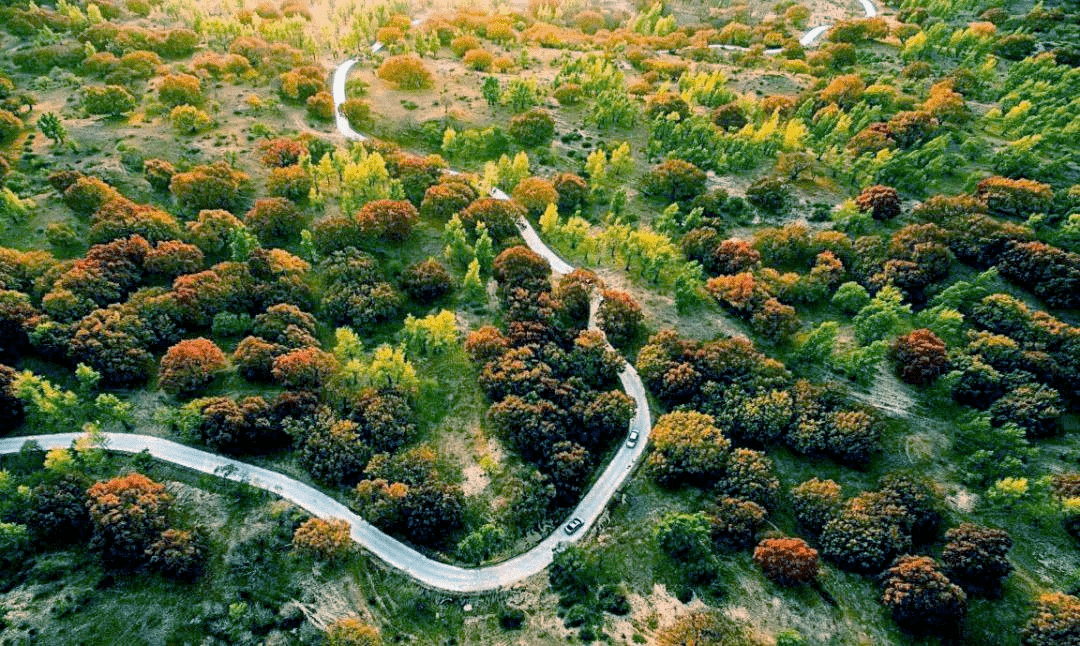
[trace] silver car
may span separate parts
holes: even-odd
[[[570,521],[567,524],[564,528],[564,530],[567,535],[572,535],[579,529],[583,526],[583,521],[579,518],[575,517]]]
[[[639,431],[636,429],[632,429],[629,433],[626,440],[626,446],[631,448],[635,447],[638,442],[640,435]]]

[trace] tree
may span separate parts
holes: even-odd
[[[67,132],[65,128],[57,115],[50,112],[46,112],[39,117],[37,124],[39,129],[43,135],[53,141],[55,145],[63,145],[67,139]]]
[[[650,435],[654,450],[646,462],[648,473],[664,486],[672,486],[685,482],[703,487],[713,484],[724,472],[731,447],[730,443],[715,425],[713,417],[696,411],[676,411],[662,416],[657,420]]]
[[[1080,642],[1080,598],[1062,593],[1043,594],[1036,600],[1033,614],[1026,624],[1022,633],[1024,646],[1073,646]]]
[[[226,397],[216,397],[197,401],[191,405],[198,407],[200,417],[196,431],[199,438],[216,451],[231,454],[255,454],[269,452],[281,447],[288,438],[273,422],[270,406],[262,397],[251,396],[236,400]]]
[[[92,530],[91,522],[86,503],[86,484],[84,476],[72,473],[54,481],[47,481],[37,485],[31,490],[27,502],[27,509],[26,523],[37,539],[51,545],[76,544],[82,543],[90,534]]]
[[[658,545],[667,556],[680,563],[690,563],[713,558],[713,550],[709,517],[703,511],[695,514],[669,513],[657,524],[654,534]]]
[[[199,78],[188,74],[171,74],[164,76],[158,86],[158,96],[162,103],[167,107],[171,108],[182,105],[199,106],[204,99]]]
[[[170,181],[169,189],[181,205],[193,211],[209,209],[223,209],[227,210],[236,206],[241,198],[241,193],[248,187],[250,180],[246,174],[233,168],[223,161],[207,165],[193,167],[190,171],[175,174]]]
[[[1061,416],[1064,411],[1064,403],[1060,395],[1055,389],[1039,384],[1025,384],[1015,388],[993,403],[990,408],[991,421],[994,426],[1002,426],[1008,423],[1013,423],[1023,429],[1030,438],[1053,436],[1061,431]]]
[[[6,432],[15,428],[22,422],[25,413],[23,403],[13,390],[13,386],[18,374],[11,366],[0,364],[0,432]]]
[[[791,189],[788,183],[778,178],[762,177],[751,184],[746,191],[746,201],[763,212],[774,214],[782,212],[787,208],[791,195]]]
[[[352,545],[349,524],[344,519],[332,518],[327,520],[313,517],[304,522],[295,530],[292,541],[293,547],[296,551],[322,560],[335,561],[345,556],[349,551]]]
[[[355,219],[362,234],[369,238],[379,238],[393,242],[400,242],[406,239],[419,218],[419,212],[410,202],[403,200],[376,200],[367,203],[356,213]]]
[[[502,90],[498,77],[490,75],[485,77],[482,86],[482,93],[489,107],[493,109],[499,105],[501,100]]]
[[[772,460],[761,452],[743,448],[737,448],[729,455],[724,475],[717,484],[717,491],[727,496],[749,500],[767,508],[772,505],[779,490],[779,482],[774,473]]]
[[[171,394],[189,394],[199,391],[212,382],[215,374],[226,367],[226,360],[222,351],[210,340],[201,337],[183,341],[169,348],[161,360],[159,371],[159,386],[165,391]]]
[[[507,293],[516,288],[526,289],[531,292],[546,291],[549,285],[548,281],[551,271],[548,261],[525,246],[518,245],[507,249],[500,253],[495,259],[492,266],[493,276],[500,285],[500,289]]]
[[[272,368],[273,378],[284,387],[292,389],[304,389],[316,391],[322,390],[329,382],[331,377],[338,371],[339,367],[333,355],[315,347],[309,346],[291,351],[275,358]]]
[[[443,265],[433,258],[429,258],[407,268],[402,274],[401,283],[402,289],[413,299],[422,304],[429,304],[436,301],[453,289],[454,281],[448,270]]]
[[[14,141],[23,128],[23,123],[16,115],[7,110],[0,109],[0,145],[6,145]]]
[[[253,206],[244,216],[244,224],[265,242],[290,240],[296,238],[304,225],[304,218],[299,210],[290,200],[280,197],[258,199]]]
[[[891,187],[880,185],[874,185],[863,190],[856,199],[856,203],[860,211],[864,213],[869,212],[875,220],[883,221],[897,217],[901,211],[901,203],[897,190]]]
[[[760,541],[753,552],[753,558],[767,578],[781,585],[788,586],[809,584],[816,580],[819,569],[817,550],[809,547],[806,542],[799,538],[771,538]]]
[[[630,294],[620,290],[607,289],[602,292],[602,299],[597,312],[597,324],[604,332],[610,342],[617,347],[624,347],[638,336],[644,319],[644,315],[640,307]]]
[[[940,571],[932,558],[924,556],[909,556],[900,557],[882,576],[884,588],[881,602],[890,610],[895,621],[903,627],[915,633],[958,632],[966,613],[966,596],[962,589],[954,584]]]
[[[516,115],[511,119],[507,132],[513,140],[523,147],[532,148],[549,145],[555,135],[555,121],[548,111],[540,108],[534,108],[526,112]]]
[[[892,347],[892,353],[895,358],[900,376],[905,382],[917,385],[922,385],[930,383],[950,367],[945,343],[929,329],[921,328],[896,338]]]
[[[711,534],[716,543],[726,549],[739,549],[753,545],[757,532],[765,523],[767,512],[763,507],[751,501],[722,496],[718,498],[715,505],[711,510]]]
[[[202,536],[193,531],[176,529],[166,529],[146,550],[149,566],[167,577],[183,581],[193,581],[202,573],[206,558],[206,545]]]
[[[904,523],[905,509],[888,503],[884,495],[879,493],[864,493],[847,501],[824,525],[820,539],[822,554],[843,569],[856,572],[873,573],[881,571],[894,557],[905,552],[910,546],[911,540],[908,528]]]
[[[540,216],[549,205],[557,204],[559,198],[559,194],[551,183],[541,178],[535,177],[529,177],[520,181],[512,192],[513,198],[533,216]]]
[[[326,629],[326,638],[327,646],[382,646],[383,642],[381,635],[377,627],[363,621],[358,616],[348,616],[339,619],[329,624]]]
[[[558,196],[557,206],[561,213],[572,213],[576,210],[584,208],[588,202],[589,190],[587,182],[579,176],[571,173],[558,173],[553,178],[551,183]]]
[[[946,543],[942,552],[942,561],[946,573],[970,594],[998,596],[1004,578],[1011,572],[1012,566],[1006,557],[1013,544],[1011,537],[1005,530],[981,526],[970,523],[964,523],[947,531],[945,535]]]
[[[94,530],[92,546],[101,552],[107,564],[116,567],[132,568],[142,564],[146,558],[146,549],[154,542],[165,527],[167,511],[172,499],[165,491],[164,485],[153,481],[139,473],[133,473],[95,484],[87,490],[87,503]]]
[[[84,86],[82,94],[82,104],[87,113],[94,115],[107,115],[113,117],[118,117],[134,109],[138,103],[134,96],[123,87],[118,85],[108,85],[104,86]]]
[[[430,87],[433,81],[431,73],[424,64],[420,58],[414,55],[398,55],[386,59],[380,66],[377,73],[378,77],[394,84],[401,90],[418,90]]]
[[[654,167],[642,178],[642,189],[646,194],[658,196],[671,200],[678,201],[692,199],[705,192],[707,178],[705,172],[693,164],[679,159],[669,159]]]
[[[273,196],[284,198],[298,202],[307,200],[310,195],[314,185],[310,174],[301,165],[292,165],[284,167],[271,169],[269,177],[266,184],[268,193]]]
[[[525,217],[525,210],[515,202],[508,200],[498,200],[494,198],[481,198],[468,205],[459,215],[461,220],[467,227],[475,228],[477,224],[482,222],[486,227],[489,234],[496,241],[502,241],[513,236],[518,233],[517,222]]]
[[[300,141],[286,137],[278,137],[278,138],[261,141],[258,147],[261,154],[260,161],[269,168],[280,168],[298,164],[302,155],[307,151]]]
[[[311,118],[319,121],[328,122],[333,120],[335,116],[335,109],[333,97],[329,92],[320,91],[306,99],[305,104],[307,113]]]

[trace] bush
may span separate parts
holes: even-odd
[[[290,166],[299,163],[301,156],[307,151],[302,143],[293,139],[285,137],[277,138],[260,142],[259,149],[261,154],[260,161],[269,168],[277,168]]]
[[[629,294],[620,290],[608,289],[603,291],[602,300],[597,312],[597,324],[604,332],[611,344],[617,347],[624,347],[631,342],[640,334],[644,316],[640,306]]]
[[[313,182],[310,175],[299,164],[282,168],[272,168],[267,183],[267,192],[276,197],[280,197],[297,202],[306,200],[309,196],[313,187]]]
[[[516,115],[512,118],[507,131],[510,137],[521,146],[527,148],[546,146],[552,141],[555,133],[555,121],[549,112],[540,108],[533,108],[526,112]]]
[[[1080,642],[1080,598],[1062,593],[1042,594],[1035,603],[1034,612],[1022,631],[1024,646],[1074,646]]]
[[[170,191],[182,206],[193,211],[216,209],[229,209],[235,207],[240,201],[243,192],[249,185],[249,177],[244,173],[231,167],[226,162],[220,161],[213,164],[193,167],[189,172],[174,174],[169,185]]]
[[[494,57],[490,52],[478,48],[472,49],[466,52],[462,59],[463,63],[467,68],[478,71],[488,71],[492,64]]]
[[[431,73],[424,64],[421,59],[414,55],[398,55],[386,59],[380,66],[377,73],[378,77],[394,84],[401,90],[416,90],[430,88],[433,81]]]
[[[116,190],[99,178],[90,176],[91,177],[79,177],[63,191],[63,202],[78,215],[87,216],[95,212],[105,204],[121,197]]]
[[[933,559],[926,556],[902,556],[882,576],[884,588],[881,602],[890,610],[895,621],[903,627],[915,633],[959,633],[966,611],[966,595],[959,587],[951,583],[945,575],[939,571]]]
[[[419,214],[416,208],[409,202],[405,200],[377,200],[366,203],[356,214],[355,218],[361,233],[366,237],[373,239],[377,238],[393,242],[400,242],[407,239],[413,227],[419,219]]]
[[[751,634],[748,628],[737,623],[715,610],[694,610],[678,616],[672,624],[660,630],[657,635],[657,643],[661,646],[760,646],[761,642]]]
[[[460,213],[460,219],[467,227],[474,228],[478,222],[484,222],[488,233],[495,241],[500,242],[512,237],[518,233],[517,221],[525,216],[524,210],[515,202],[507,200],[498,200],[494,198],[480,198],[472,203]]]
[[[94,484],[87,491],[87,505],[94,528],[92,547],[101,551],[107,565],[128,568],[136,567],[145,561],[147,548],[154,542],[165,527],[167,511],[171,502],[171,496],[165,492],[165,487],[141,474],[134,472],[127,475]]]
[[[158,87],[158,95],[161,102],[168,107],[174,107],[186,104],[193,106],[200,105],[204,99],[201,88],[200,80],[196,77],[188,74],[169,74],[164,77]]]
[[[338,369],[337,362],[331,354],[314,347],[305,347],[287,353],[275,358],[272,369],[272,374],[275,381],[287,388],[295,390],[305,390],[320,391]]]
[[[994,426],[1002,426],[1008,423],[1013,423],[1023,429],[1029,437],[1037,438],[1055,435],[1061,431],[1061,417],[1064,412],[1064,403],[1058,391],[1040,384],[1034,385],[1022,385],[1015,388],[993,403],[990,408],[991,421]]]
[[[905,509],[887,503],[884,495],[876,493],[864,493],[848,501],[824,526],[820,539],[823,555],[845,570],[864,573],[880,572],[894,557],[908,550],[911,543],[908,527],[904,523]]]
[[[293,546],[297,551],[323,560],[333,561],[345,556],[349,551],[352,545],[349,525],[345,520],[333,518],[326,520],[319,518],[310,518],[298,527],[295,532],[292,540]]]
[[[781,585],[787,586],[808,584],[816,580],[819,570],[818,555],[817,551],[809,547],[806,542],[798,538],[769,538],[761,541],[754,550],[753,558],[767,578]]]
[[[756,534],[764,524],[767,516],[766,510],[754,502],[726,497],[717,498],[716,506],[711,511],[711,535],[718,545],[727,549],[739,549],[754,544]]]
[[[320,121],[327,122],[334,120],[335,116],[335,109],[333,97],[329,92],[321,91],[307,98],[305,102],[307,114],[313,119]]]
[[[377,627],[363,621],[357,616],[349,616],[337,620],[329,624],[326,629],[326,646],[382,646],[383,642],[381,635]]]
[[[23,123],[16,115],[7,110],[0,109],[0,145],[5,145],[11,143],[23,129]]]
[[[104,86],[87,86],[82,89],[82,104],[87,113],[94,115],[105,115],[117,117],[134,109],[138,103],[134,96],[123,87],[116,85],[108,85]]]
[[[227,397],[216,397],[201,401],[200,418],[197,430],[198,438],[216,451],[228,454],[241,454],[264,453],[280,447],[286,438],[282,432],[273,426],[269,405],[262,397],[252,396],[237,401]]]
[[[657,196],[674,201],[689,200],[705,192],[707,176],[704,171],[693,164],[679,159],[670,159],[654,167],[642,180],[642,189],[646,194]]]
[[[206,559],[206,545],[201,536],[191,531],[176,529],[166,529],[146,550],[149,566],[153,569],[170,578],[185,581],[193,581],[201,575]]]
[[[764,453],[744,448],[738,448],[733,451],[728,459],[724,476],[717,484],[717,491],[727,496],[750,500],[768,509],[774,501],[779,489],[779,482],[774,474],[772,461]]]
[[[536,217],[543,214],[549,204],[556,204],[559,200],[559,195],[553,185],[546,180],[536,177],[528,177],[519,182],[513,191],[513,198],[533,216]]]
[[[791,196],[791,190],[788,184],[779,178],[771,178],[765,177],[755,181],[746,190],[746,200],[756,208],[765,212],[774,214],[782,212],[786,209]]]
[[[295,204],[284,197],[258,199],[253,206],[244,216],[244,224],[264,242],[293,240],[298,237],[305,223],[305,218]]]
[[[923,385],[930,383],[949,369],[949,362],[945,343],[938,336],[928,329],[922,328],[896,338],[892,346],[892,350],[901,379],[910,384]]]
[[[224,353],[211,341],[202,337],[183,341],[169,348],[161,360],[159,372],[159,386],[165,391],[171,394],[189,394],[199,391],[211,383],[216,372],[223,370],[227,366]]]
[[[161,191],[166,191],[172,178],[176,173],[176,169],[172,164],[164,160],[158,159],[146,159],[143,163],[143,172],[145,178],[154,190]]]
[[[205,112],[191,105],[180,105],[175,107],[170,111],[169,116],[170,123],[177,132],[181,134],[193,135],[209,128],[213,123],[212,118]]]
[[[586,206],[588,201],[589,187],[585,180],[578,176],[570,173],[558,173],[552,180],[552,186],[556,190],[558,197],[557,205],[560,212],[565,213],[571,213]]]
[[[742,129],[746,124],[749,121],[736,101],[719,106],[713,110],[712,115],[713,124],[726,131],[734,131]]]
[[[646,461],[648,473],[663,486],[673,486],[685,481],[705,487],[716,481],[723,474],[732,445],[714,424],[714,417],[694,411],[677,411],[661,416],[656,422],[650,435],[653,451]]]
[[[856,199],[856,203],[860,211],[864,213],[869,212],[875,220],[883,221],[892,219],[901,214],[901,203],[897,190],[891,187],[880,185],[874,185],[863,190]]]
[[[1010,535],[1004,530],[964,523],[947,531],[945,536],[946,542],[942,552],[942,560],[946,573],[971,594],[994,596],[999,594],[1002,581],[1013,568],[1006,557],[1013,544]]]
[[[433,258],[429,258],[407,268],[402,275],[402,288],[411,298],[422,304],[430,304],[451,291],[453,287],[453,279],[449,272],[443,265]]]
[[[338,107],[341,113],[346,118],[353,129],[363,130],[372,126],[374,122],[371,107],[367,101],[357,98],[349,98]]]

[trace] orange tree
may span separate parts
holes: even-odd
[[[87,490],[87,504],[93,526],[92,546],[100,551],[109,565],[133,568],[143,563],[146,557],[145,552],[166,526],[166,516],[172,497],[165,492],[165,487],[134,471],[133,473],[95,484]]]
[[[224,369],[227,364],[223,353],[211,340],[200,337],[195,339],[184,340],[169,348],[161,360],[159,371],[159,386],[165,391],[171,394],[189,394],[201,390],[213,380],[215,373]]]
[[[753,559],[761,568],[766,577],[782,585],[788,586],[812,583],[817,577],[819,568],[817,551],[810,547],[801,538],[769,538],[761,541],[754,550]]]

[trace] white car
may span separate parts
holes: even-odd
[[[635,447],[638,442],[640,435],[639,431],[636,429],[632,429],[629,433],[626,440],[626,446],[630,448]]]
[[[564,528],[564,530],[567,535],[572,535],[579,529],[583,526],[583,522],[580,518],[574,517]]]

